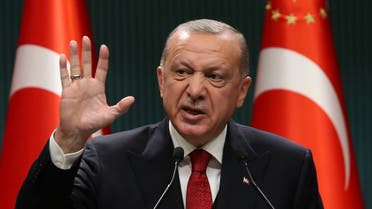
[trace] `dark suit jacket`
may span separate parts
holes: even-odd
[[[38,159],[33,165],[23,185],[17,200],[17,208],[69,208],[73,203],[75,208],[134,209],[141,209],[152,208],[170,180],[174,165],[172,158],[173,145],[168,130],[168,118],[159,123],[93,139],[88,142],[81,160],[69,170],[61,170],[55,167],[50,159],[48,146],[46,146]],[[271,201],[276,209],[298,209],[323,208],[318,189],[315,168],[310,150],[275,135],[229,121],[228,128],[223,154],[223,158],[219,191],[213,206],[216,209],[263,209],[267,207],[251,186],[243,183],[243,179],[247,174],[238,157],[236,151],[247,153],[248,166],[257,184]],[[178,173],[174,182],[158,208],[167,209],[184,209],[179,180]]]

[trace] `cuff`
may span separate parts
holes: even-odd
[[[52,134],[50,137],[49,143],[49,147],[51,159],[54,165],[59,168],[62,169],[66,170],[71,168],[73,164],[82,154],[84,149],[82,149],[78,151],[73,153],[69,153],[65,154],[58,144],[56,142],[54,138],[54,134],[55,132],[54,130]]]

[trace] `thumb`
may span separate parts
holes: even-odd
[[[126,113],[129,109],[134,103],[135,102],[135,98],[132,96],[128,96],[122,99],[115,105],[119,115]]]

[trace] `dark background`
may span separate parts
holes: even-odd
[[[158,121],[164,117],[161,102],[158,91],[155,70],[159,63],[162,48],[167,34],[178,24],[187,20],[198,18],[211,18],[221,20],[238,28],[247,38],[250,50],[252,77],[255,78],[258,54],[260,46],[265,0],[232,0],[228,1],[208,0],[94,0],[88,2],[95,42],[97,46],[101,43],[106,43],[110,48],[111,59],[107,85],[108,103],[113,104],[126,95],[134,95],[137,101],[128,114],[118,119],[111,127],[113,131],[123,130]],[[372,52],[372,34],[371,29],[372,25],[371,4],[369,0],[330,0],[329,5],[331,22],[346,103],[362,190],[367,209],[372,209],[372,83]],[[4,0],[0,4],[0,151],[2,142],[14,61],[22,12],[23,0]],[[253,86],[244,107],[239,110],[234,116],[237,121],[249,125],[251,116]]]

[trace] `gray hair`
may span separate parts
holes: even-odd
[[[243,34],[233,27],[225,23],[219,21],[208,19],[197,19],[199,20],[194,20],[183,23],[176,27],[168,36],[165,46],[163,50],[162,55],[160,62],[160,65],[163,65],[166,61],[169,50],[169,45],[168,43],[170,39],[175,33],[179,31],[183,31],[191,33],[204,33],[218,35],[222,34],[226,32],[230,32],[234,34],[237,38],[240,43],[241,54],[240,59],[240,70],[243,75],[248,75],[249,71],[249,55],[247,43],[245,39]]]

